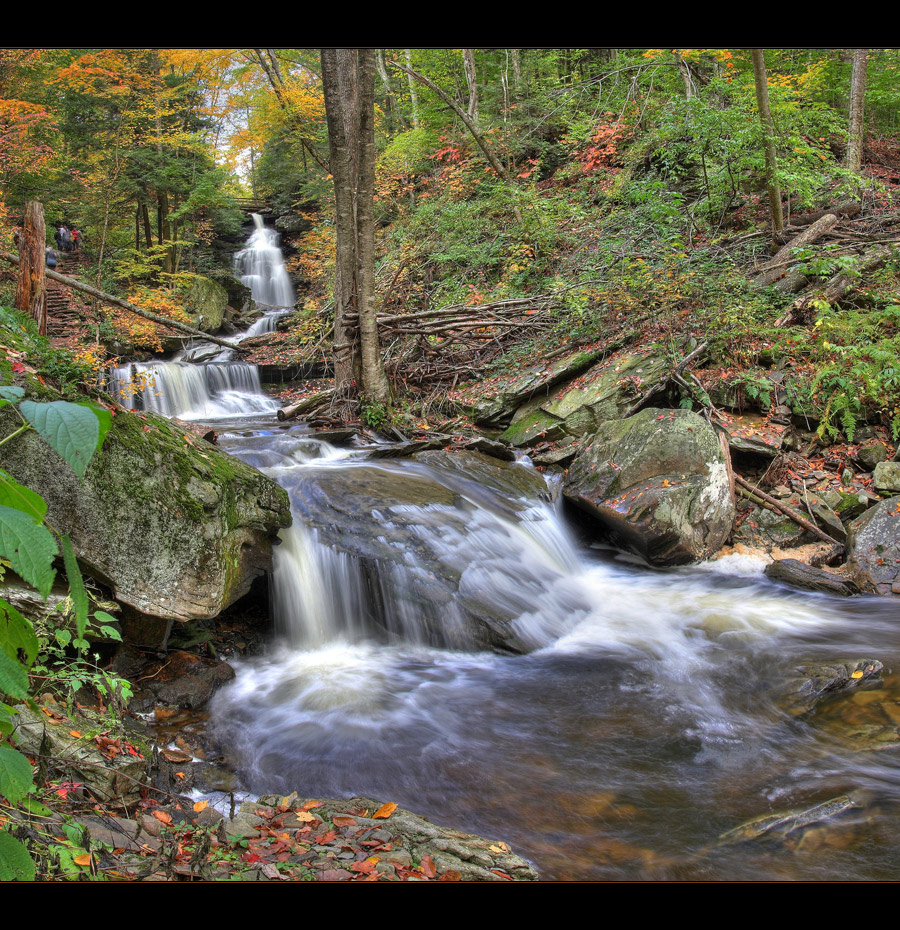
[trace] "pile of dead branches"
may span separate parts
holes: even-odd
[[[549,294],[525,298],[516,298],[478,305],[455,304],[440,308],[409,313],[382,314],[377,317],[389,377],[408,386],[456,385],[457,381],[478,376],[481,366],[505,351],[509,345],[527,335],[532,336],[551,327],[555,322],[548,312],[558,304]]]

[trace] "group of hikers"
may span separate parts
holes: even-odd
[[[81,250],[82,242],[82,234],[77,228],[71,227],[64,223],[58,223],[55,229],[54,240],[59,251],[66,252],[77,252]]]
[[[59,252],[76,253],[81,251],[83,240],[82,233],[76,228],[61,222],[55,225],[54,238],[56,245],[56,250],[47,245],[46,252],[46,263],[48,268],[54,269],[58,266]]]

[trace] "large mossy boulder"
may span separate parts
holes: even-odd
[[[623,416],[641,393],[650,385],[660,380],[665,370],[665,359],[642,354],[619,354],[592,367],[581,376],[559,385],[543,395],[536,396],[517,410],[509,427],[501,438],[517,447],[529,446],[539,441],[547,440],[554,441],[565,436],[580,437],[593,432],[603,423]]]
[[[648,408],[629,418],[605,422],[577,455],[566,478],[564,496],[595,518],[606,531],[659,566],[679,564],[709,558],[722,546],[731,530],[735,514],[726,452],[717,434],[704,419],[689,411]]]
[[[183,299],[183,309],[190,317],[190,324],[205,332],[215,334],[222,326],[229,303],[229,292],[219,283],[207,277],[196,276]]]
[[[271,567],[273,536],[291,521],[288,497],[271,479],[164,418],[152,414],[140,415],[121,411],[116,414],[102,448],[93,456],[82,481],[33,430],[0,447],[0,467],[47,500],[47,522],[58,532],[70,535],[82,569],[112,589],[116,599],[145,614],[182,621],[213,617],[248,591],[253,580]],[[11,407],[0,410],[0,435],[9,435],[19,424]]]
[[[883,595],[900,594],[900,494],[881,502],[850,523],[848,527],[848,562],[854,580],[862,591]]]

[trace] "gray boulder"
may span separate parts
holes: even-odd
[[[579,452],[570,468],[564,489],[565,496],[592,516],[623,543],[637,550],[655,565],[673,565],[709,558],[721,547],[731,530],[735,514],[728,463],[719,437],[704,419],[689,411],[648,408],[627,419],[604,423],[590,442]]]
[[[863,591],[883,595],[900,594],[900,494],[880,502],[848,525],[848,561],[854,581]]]

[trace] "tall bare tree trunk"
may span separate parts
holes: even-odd
[[[777,177],[777,165],[774,139],[775,130],[769,106],[766,66],[763,48],[751,48],[751,55],[753,63],[757,104],[764,137],[767,184],[771,218],[775,233],[780,232],[784,227],[780,188]]]
[[[405,49],[408,72],[407,71],[412,110],[412,122],[413,128],[418,130],[420,127],[417,90],[415,82],[410,73],[412,70],[412,56],[411,49]]]
[[[392,134],[394,130],[394,123],[401,130],[409,129],[409,124],[403,115],[394,92],[385,60],[383,49],[376,49],[376,66],[384,88],[388,126],[388,131]]]
[[[360,380],[366,398],[386,404],[390,403],[390,391],[381,359],[376,319],[374,260],[374,91],[375,55],[372,49],[321,49],[322,74],[329,139],[331,171],[335,189],[337,256],[334,341],[335,385],[338,393],[350,394],[354,380]]]
[[[374,206],[375,176],[374,99],[375,54],[372,49],[361,49],[358,53],[358,107],[359,119],[358,142],[357,223],[357,291],[362,364],[363,389],[367,399],[388,406],[390,402],[390,388],[382,361],[377,323],[377,313],[375,285]]]
[[[848,142],[846,156],[846,168],[858,174],[861,170],[864,135],[863,123],[868,49],[854,49],[850,91],[849,122]]]
[[[19,243],[19,269],[16,292],[15,305],[18,310],[29,315],[36,322],[41,335],[46,335],[47,329],[45,264],[46,260],[46,235],[42,202],[34,201],[27,201],[23,228]]]
[[[462,48],[468,95],[467,115],[474,125],[480,129],[479,106],[477,75],[473,48]]]

